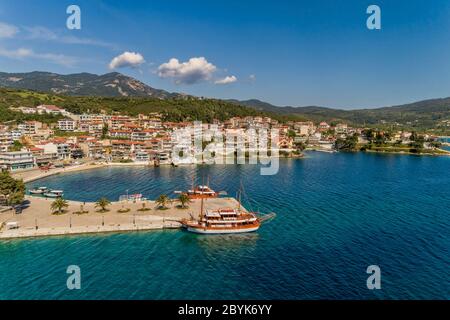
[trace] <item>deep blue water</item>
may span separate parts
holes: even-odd
[[[252,208],[266,208],[277,213],[275,219],[263,225],[257,233],[242,235],[214,236],[199,236],[176,230],[120,234],[78,236],[5,241],[0,242],[0,298],[27,299],[47,298],[128,299],[377,299],[450,299],[450,157],[430,157],[341,153],[335,154],[309,153],[308,158],[300,160],[282,160],[279,173],[274,176],[260,176],[258,166],[241,165],[165,168],[128,167],[100,169],[51,177],[32,183],[29,187],[44,185],[65,190],[66,198],[80,200],[95,200],[103,195],[115,200],[128,189],[130,193],[139,192],[151,198],[190,186],[193,173],[197,171],[197,177],[210,176],[212,187],[234,195],[242,180],[247,194],[261,205]],[[82,290],[69,291],[66,287],[66,267],[72,264],[80,265],[82,275]],[[366,268],[370,265],[380,265],[382,290],[368,290],[366,286]]]

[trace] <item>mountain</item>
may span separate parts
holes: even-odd
[[[18,89],[25,89],[43,92],[48,92],[73,96],[89,96],[122,97],[134,96],[143,97],[152,97],[162,99],[183,97],[183,94],[174,93],[170,93],[166,91],[153,88],[134,78],[115,72],[99,75],[88,73],[83,73],[64,75],[47,72],[40,72],[37,71],[28,73],[8,73],[0,72],[0,87],[4,87]]]
[[[87,73],[83,73],[64,75],[47,72],[35,72],[26,73],[0,73],[0,87],[30,90],[49,93],[60,96],[98,97],[109,98],[128,98],[157,99],[151,103],[153,109],[159,104],[158,110],[171,108],[175,109],[176,100],[187,100],[192,105],[202,106],[218,104],[219,100],[210,99],[206,102],[200,103],[203,98],[199,98],[179,93],[172,93],[162,90],[153,88],[134,78],[115,72],[99,75]],[[425,100],[408,104],[371,109],[346,110],[315,106],[298,107],[292,106],[276,106],[266,102],[255,99],[247,100],[224,100],[225,104],[249,107],[247,113],[255,110],[261,113],[269,113],[285,120],[289,119],[336,122],[345,122],[356,125],[400,125],[408,127],[427,128],[433,128],[443,125],[445,120],[450,120],[450,98]],[[130,101],[127,106],[144,111],[148,108],[148,103],[140,104]],[[117,100],[108,100],[109,104],[121,103]]]
[[[342,121],[360,125],[369,124],[399,124],[420,127],[433,127],[445,120],[450,120],[450,97],[446,98],[425,100],[407,104],[370,109],[363,109],[349,110],[335,109],[317,106],[297,107],[288,106],[280,107],[255,99],[242,101],[236,100],[227,100],[229,102],[253,108],[259,111],[273,112],[284,115],[295,116],[316,121],[326,121],[337,122]]]

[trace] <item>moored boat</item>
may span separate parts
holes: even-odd
[[[54,198],[62,197],[63,195],[63,191],[61,190],[52,190],[49,192],[44,193],[44,195],[45,197]]]
[[[180,222],[187,231],[200,234],[221,234],[242,233],[253,232],[258,230],[263,220],[268,220],[263,217],[261,219],[255,212],[249,212],[243,208],[242,208],[240,200],[240,194],[239,192],[238,208],[222,208],[211,210],[204,210],[204,198],[202,197],[199,217],[197,220],[193,218],[189,220],[185,219]],[[273,217],[275,214],[270,214],[269,216]]]
[[[204,185],[200,185],[186,192],[189,198],[192,199],[210,198],[214,198],[218,197],[219,194],[209,187],[210,186]]]
[[[253,232],[259,229],[261,224],[259,218],[253,213],[249,212],[245,212],[239,209],[223,208],[225,209],[207,210],[202,214],[201,214],[198,220],[186,220],[181,222],[188,232],[203,234],[221,234],[240,233]]]
[[[32,194],[42,194],[47,192],[48,188],[46,187],[40,187],[36,189],[33,189],[29,190],[29,193]]]

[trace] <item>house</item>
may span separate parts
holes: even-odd
[[[148,153],[143,151],[137,151],[133,159],[135,162],[148,163],[150,161],[150,157]]]
[[[79,144],[80,149],[82,150],[84,155],[90,158],[98,159],[103,158],[104,158],[105,152],[106,154],[105,149],[102,143],[95,140],[87,140],[87,141],[80,143]]]
[[[8,151],[8,149],[13,143],[12,135],[11,132],[5,131],[4,132],[0,132],[0,152],[4,152]]]
[[[52,114],[56,115],[60,114],[64,114],[66,113],[65,109],[58,107],[54,105],[40,105],[36,107],[37,113],[42,114]]]
[[[325,132],[329,130],[330,129],[330,125],[326,122],[320,122],[318,126],[318,130],[321,132]]]
[[[6,152],[0,153],[0,167],[4,170],[13,171],[29,169],[33,168],[35,165],[35,159],[32,153],[28,151],[18,151],[14,152]]]
[[[58,129],[62,131],[74,131],[76,128],[77,121],[76,123],[76,121],[69,118],[65,118],[65,119],[58,120]]]
[[[343,123],[338,123],[340,124],[337,124],[335,128],[335,132],[338,134],[343,134],[348,132],[348,128],[347,124]]]
[[[54,105],[40,105],[36,107],[37,112],[40,114],[51,114],[55,115],[62,114],[66,114],[66,113],[65,109],[63,109]]]
[[[111,146],[112,156],[116,158],[131,158],[135,152],[139,151],[145,146],[145,142],[126,140],[114,140],[112,141],[111,142]]]
[[[38,130],[42,129],[43,126],[41,122],[35,121],[25,121],[25,122],[18,125],[18,131],[19,129],[21,133],[25,135],[32,135],[36,134]]]

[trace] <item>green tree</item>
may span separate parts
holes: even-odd
[[[108,133],[109,127],[108,129],[108,124],[104,124],[103,129],[102,127],[102,132],[101,139],[106,139]]]
[[[98,207],[101,208],[101,212],[106,212],[107,210],[107,206],[111,204],[111,203],[107,198],[103,197],[96,202],[95,207],[98,208]]]
[[[23,148],[23,144],[20,142],[21,141],[15,140],[11,146],[8,147],[9,151],[19,151]]]
[[[288,133],[288,137],[291,138],[295,138],[296,136],[296,132],[293,130],[289,130]]]
[[[60,214],[62,213],[64,209],[68,207],[68,202],[62,198],[57,198],[56,200],[52,202],[51,207],[53,213],[54,213],[58,212],[56,213]]]
[[[351,135],[353,136],[348,136],[344,139],[340,138],[336,139],[335,146],[336,149],[340,151],[355,151],[357,145],[358,139],[357,135]]]
[[[22,180],[17,180],[11,177],[8,172],[2,172],[0,175],[0,194],[5,201],[7,205],[12,205],[21,203],[23,201],[25,193],[25,185]]]
[[[187,208],[187,204],[191,201],[190,200],[187,194],[186,193],[182,193],[178,198],[179,203],[180,201],[181,208]]]
[[[170,200],[168,196],[164,194],[161,194],[155,201],[155,202],[161,210],[162,209],[167,209],[167,206],[170,202]]]

